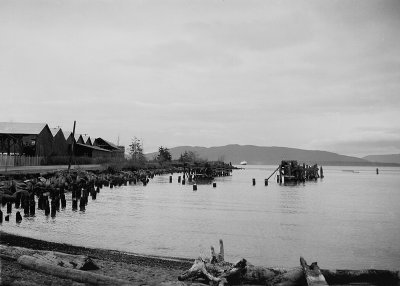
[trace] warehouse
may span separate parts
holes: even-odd
[[[0,122],[0,154],[15,155],[40,156],[50,156],[53,149],[53,136],[50,129],[46,123],[27,123],[5,122]]]
[[[64,133],[61,128],[57,127],[58,128],[51,128],[50,130],[53,136],[53,148],[52,155],[57,156],[67,156],[68,154],[68,146]]]

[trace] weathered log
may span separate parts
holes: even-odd
[[[277,286],[312,285],[328,285],[328,283],[333,285],[355,283],[371,283],[375,285],[398,285],[400,278],[399,271],[379,270],[324,270],[319,268],[315,261],[309,267],[303,257],[300,260],[301,267],[297,267],[289,269],[257,266],[252,265],[244,259],[235,264],[224,261],[224,254],[223,243],[221,239],[220,244],[220,253],[216,254],[214,248],[211,246],[211,259],[197,258],[191,268],[178,277],[179,281],[200,279],[208,281],[212,284],[223,285],[227,284],[231,285],[242,284]]]
[[[83,270],[94,270],[99,269],[97,265],[87,256],[83,255],[75,255],[64,253],[52,251],[46,251],[36,250],[25,248],[19,247],[15,247],[0,245],[0,250],[1,254],[7,255],[16,259],[23,255],[28,255],[36,258],[44,262],[55,265],[60,266],[67,268]]]
[[[327,285],[328,285],[325,279],[325,278],[321,272],[319,267],[316,262],[314,262],[310,265],[308,265],[303,257],[300,257],[300,263],[303,270],[304,275],[306,279],[307,283],[308,286]]]
[[[338,284],[361,283],[370,283],[374,285],[398,285],[400,278],[400,271],[382,270],[369,269],[363,270],[327,270],[321,269],[321,272],[324,276],[328,284]]]
[[[80,270],[72,269],[59,266],[55,266],[40,259],[35,258],[34,256],[23,255],[18,258],[18,263],[25,267],[30,269],[59,277],[76,281],[84,283],[88,283],[98,285],[132,285],[129,281],[103,275],[91,272],[87,272]]]

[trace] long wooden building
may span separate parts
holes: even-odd
[[[5,122],[0,122],[0,150],[1,154],[14,155],[41,156],[51,156],[53,149],[53,136],[50,129],[46,123],[27,123]]]
[[[73,135],[71,131],[64,131],[60,128],[51,128],[45,123],[28,123],[0,122],[0,154],[18,156],[37,156],[41,157],[62,156],[70,156],[73,149],[73,156],[82,157],[97,158],[101,157],[112,158],[123,158],[125,150],[123,146],[118,146],[101,138],[97,138],[92,142],[90,136],[78,134]]]

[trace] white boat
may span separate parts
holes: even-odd
[[[241,163],[240,161],[240,165],[247,165],[247,161],[242,161]]]

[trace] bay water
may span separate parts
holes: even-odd
[[[67,208],[58,212],[56,218],[45,217],[43,211],[37,211],[35,217],[26,218],[19,224],[15,223],[15,208],[9,222],[3,222],[0,228],[7,232],[39,239],[82,246],[103,248],[143,254],[190,258],[209,257],[211,244],[218,250],[219,238],[224,240],[226,260],[233,262],[243,258],[256,265],[293,267],[299,265],[299,257],[303,255],[308,262],[317,261],[321,268],[344,269],[400,269],[400,167],[381,167],[377,176],[375,167],[352,167],[346,166],[324,167],[325,178],[292,186],[276,184],[276,176],[272,176],[267,187],[263,181],[275,170],[276,166],[247,166],[233,171],[232,176],[216,178],[217,187],[213,188],[211,184],[201,185],[194,192],[191,185],[182,185],[177,182],[178,174],[173,174],[173,182],[169,183],[169,175],[157,176],[146,186],[140,184],[113,188],[103,187],[94,202],[90,198],[85,212],[72,211],[71,193],[67,194]],[[252,178],[256,179],[256,186],[252,185]]]

